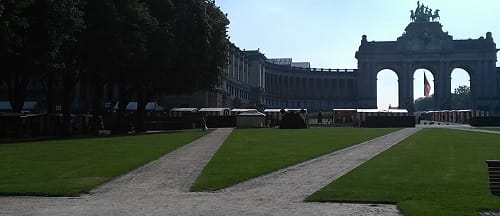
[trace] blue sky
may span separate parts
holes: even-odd
[[[324,68],[357,68],[357,62],[354,56],[360,44],[361,36],[366,33],[369,41],[393,41],[403,33],[405,28],[410,22],[410,10],[416,9],[417,1],[411,0],[380,0],[374,1],[348,0],[216,0],[216,4],[227,14],[230,20],[229,33],[232,42],[242,49],[252,50],[259,49],[269,58],[277,58],[292,57],[296,62],[304,61],[311,62],[311,67]],[[440,10],[442,28],[456,39],[476,39],[491,31],[496,42],[500,41],[500,0],[482,0],[478,1],[466,0],[425,0],[420,2],[431,8]],[[380,108],[385,108],[390,104],[397,105],[397,76],[391,72],[379,72],[378,83],[378,99]],[[452,88],[462,85],[468,85],[469,76],[464,71],[452,73]],[[415,75],[415,97],[423,97],[423,72],[417,71]],[[432,75],[428,71],[427,76],[432,85]]]

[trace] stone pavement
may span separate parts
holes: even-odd
[[[106,184],[86,195],[76,198],[11,197],[0,197],[0,215],[400,215],[395,205],[348,204],[344,203],[303,203],[303,199],[332,181],[338,178],[380,153],[420,130],[420,128],[407,128],[312,160],[247,181],[226,189],[212,193],[202,192],[187,192],[203,168],[233,129],[219,129],[163,157]]]

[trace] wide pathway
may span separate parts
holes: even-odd
[[[95,190],[91,194],[76,198],[5,197],[0,197],[0,215],[400,215],[395,205],[379,205],[332,203],[305,203],[301,200],[380,153],[420,130],[419,128],[408,128],[314,159],[310,161],[257,178],[214,193],[196,192],[187,192],[203,168],[233,129],[218,129],[204,137],[134,171],[114,180]]]
[[[431,125],[427,124],[420,124],[416,125],[416,127],[421,128],[442,128],[459,130],[466,131],[476,132],[485,133],[496,134],[500,134],[500,131],[491,130],[483,129],[479,127],[474,127],[468,124],[462,124],[450,123],[442,122],[438,122],[436,123]],[[430,121],[426,121],[424,122],[428,122]],[[441,124],[436,124],[439,123]]]

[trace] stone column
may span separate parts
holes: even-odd
[[[413,100],[413,77],[411,72],[409,66],[405,66],[401,71],[396,72],[398,75],[399,100],[399,108],[403,109],[407,109],[410,113],[413,113],[414,109]]]
[[[439,68],[439,69],[436,74],[438,77],[436,81],[435,79],[435,90],[436,104],[436,108],[440,110],[446,110],[452,108],[450,107],[451,95],[451,71],[448,62],[441,62]]]
[[[357,96],[358,104],[357,104],[359,108],[377,108],[377,79],[376,75],[377,71],[373,71],[374,67],[372,63],[366,62],[361,62],[363,63],[358,63],[357,80],[358,81],[357,90],[358,95]]]

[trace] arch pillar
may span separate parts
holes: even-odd
[[[375,71],[375,67],[372,62],[365,61],[367,62],[358,62],[358,71],[361,72],[357,74],[357,86],[356,84],[358,94],[357,97],[358,104],[358,108],[377,108],[377,71]]]
[[[413,100],[414,94],[413,95],[414,81],[413,75],[412,64],[410,63],[406,63],[408,64],[403,65],[402,71],[398,73],[399,81],[398,79],[399,97],[399,108],[402,109],[407,109],[410,113],[414,112],[414,104]]]
[[[497,115],[500,110],[498,110],[500,98],[498,94],[498,86],[497,79],[498,75],[496,65],[496,61],[492,59],[483,58],[477,63],[480,69],[471,76],[471,90],[473,93],[473,108],[477,110],[486,110],[491,112],[491,114]],[[472,83],[474,80],[474,84]]]
[[[441,110],[446,110],[451,108],[451,71],[449,66],[449,62],[440,62],[439,66],[437,70],[434,75],[435,80],[434,81],[434,86],[435,92],[434,90],[435,103],[436,109]]]

